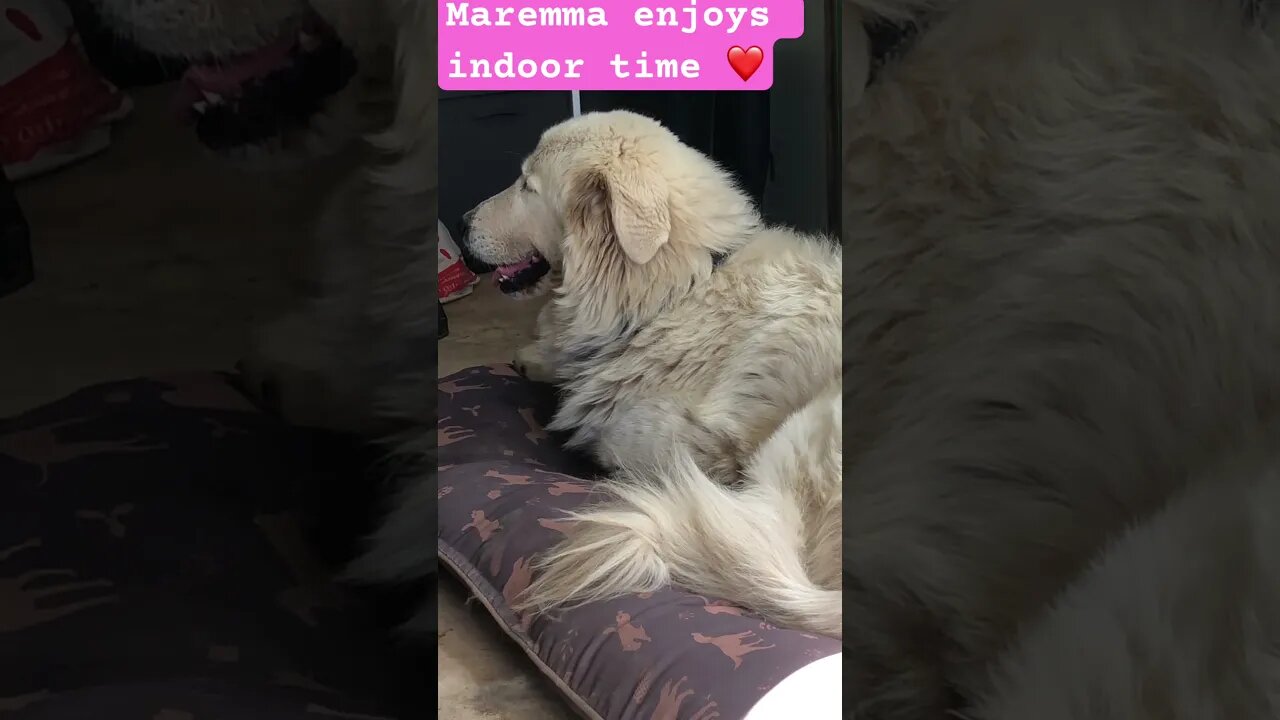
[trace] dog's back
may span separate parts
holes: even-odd
[[[664,308],[633,335],[622,336],[588,356],[573,360],[564,400],[551,429],[575,431],[572,444],[593,447],[608,466],[634,465],[646,458],[664,455],[669,442],[678,441],[692,448],[702,468],[723,481],[732,481],[745,460],[791,415],[839,377],[841,272],[839,245],[829,240],[778,228],[759,230],[690,294]]]

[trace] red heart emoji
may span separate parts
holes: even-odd
[[[763,50],[758,46],[752,46],[745,50],[740,46],[734,45],[728,51],[728,61],[732,68],[743,81],[747,81],[763,63]]]

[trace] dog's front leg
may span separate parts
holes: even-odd
[[[554,359],[555,355],[552,340],[553,336],[552,321],[552,307],[549,302],[539,313],[536,324],[535,338],[532,342],[517,349],[513,362],[515,369],[525,377],[536,382],[553,383],[557,381]]]
[[[535,341],[518,349],[512,364],[518,372],[525,377],[536,382],[549,383],[556,383],[556,378],[548,358],[544,354],[539,342]]]

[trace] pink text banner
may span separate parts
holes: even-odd
[[[803,0],[439,0],[439,88],[448,91],[545,90],[763,90],[772,87],[774,41],[800,37],[803,32]]]

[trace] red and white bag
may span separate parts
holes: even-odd
[[[463,260],[460,249],[454,241],[443,223],[438,221],[438,294],[441,302],[446,303],[459,299],[471,293],[479,278],[468,268]]]
[[[70,11],[62,0],[0,0],[0,163],[11,180],[46,172],[103,150],[111,143],[109,123],[127,115],[133,107],[130,100],[92,67],[82,49]]]

